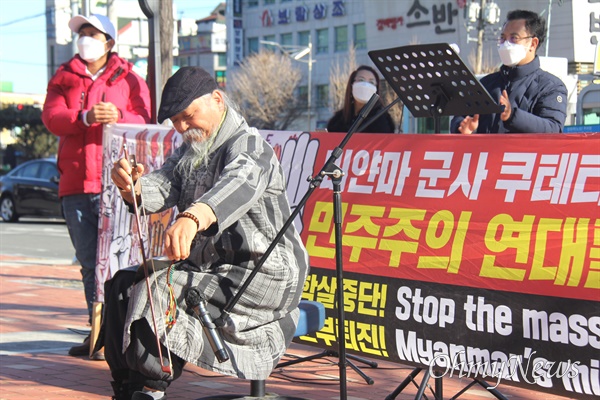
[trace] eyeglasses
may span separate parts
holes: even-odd
[[[367,82],[375,86],[377,86],[377,81],[375,80],[369,79],[365,79],[361,77],[357,77],[354,81],[355,82]]]
[[[520,37],[516,35],[513,35],[508,38],[502,37],[498,38],[498,45],[502,44],[506,41],[508,40],[510,43],[515,44],[522,40],[523,40],[535,37],[536,36],[532,36]]]

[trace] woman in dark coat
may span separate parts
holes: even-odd
[[[364,65],[357,68],[350,76],[347,84],[343,108],[337,111],[329,121],[327,127],[328,132],[348,132],[354,121],[361,110],[371,97],[373,93],[379,93],[379,86],[380,80],[378,74],[373,68]],[[390,115],[387,111],[364,129],[356,132],[373,133],[395,133],[394,124]],[[365,119],[365,122],[378,113],[384,107],[379,100]]]

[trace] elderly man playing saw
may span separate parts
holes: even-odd
[[[229,359],[219,363],[198,319],[186,314],[186,292],[195,287],[207,300],[207,309],[213,320],[220,316],[225,305],[237,292],[291,214],[287,198],[283,171],[272,149],[254,128],[250,128],[209,74],[199,67],[183,67],[166,82],[158,116],[159,123],[169,118],[178,132],[183,135],[184,144],[157,170],[145,175],[143,166],[138,164],[134,167],[124,158],[115,163],[111,176],[126,203],[136,204],[147,213],[156,213],[176,206],[180,212],[166,233],[164,247],[168,258],[173,262],[155,272],[150,268],[151,296],[156,310],[167,310],[169,321],[157,312],[156,317],[162,357],[159,353],[143,274],[120,270],[106,285],[105,318],[103,330],[106,359],[111,369],[115,399],[166,399],[165,392],[170,383],[180,375],[186,361],[207,369],[245,379],[262,380],[267,378],[293,338],[299,313],[297,308],[308,269],[308,255],[293,224],[285,233],[218,330]]]

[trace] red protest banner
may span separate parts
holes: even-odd
[[[452,135],[405,135],[385,136],[357,134],[349,141],[337,164],[346,174],[342,184],[344,269],[359,273],[485,288],[598,301],[600,294],[600,174],[599,135],[497,135],[467,137]],[[314,266],[334,269],[334,241],[332,219],[331,183],[327,178],[305,207],[303,235]],[[320,142],[314,167],[323,165],[342,136],[334,134],[312,134],[311,139]]]
[[[346,347],[350,352],[434,369],[436,374],[491,377],[493,383],[515,385],[582,399],[600,395],[600,358],[600,317],[597,312],[600,299],[600,135],[355,135],[345,146],[337,163],[346,175],[342,181],[344,297]],[[140,262],[130,217],[111,184],[108,172],[119,156],[124,142],[136,147],[133,152],[151,169],[159,167],[181,138],[166,127],[115,125],[104,136],[105,168],[97,275],[100,295],[103,283],[115,270]],[[325,329],[300,341],[329,349],[337,344],[335,253],[331,180],[325,176],[295,221],[311,257],[311,273],[305,284],[303,298],[322,301],[328,310]],[[262,132],[278,154],[287,177],[287,193],[292,207],[296,207],[310,185],[306,178],[318,172],[344,135],[327,133]],[[162,254],[162,234],[172,219],[170,211],[162,215],[148,217],[150,257]]]
[[[582,399],[600,395],[598,376],[600,341],[600,318],[597,313],[600,297],[600,135],[356,135],[348,142],[336,163],[345,174],[341,183],[342,213],[343,305],[336,303],[335,242],[333,218],[333,187],[329,178],[324,177],[302,211],[298,224],[311,258],[311,271],[304,288],[303,298],[322,302],[328,311],[324,329],[299,341],[325,348],[337,348],[338,307],[343,306],[346,316],[344,327],[346,349],[352,353],[431,368],[434,375],[492,379],[494,385],[508,384]],[[282,164],[291,168],[288,190],[289,199],[298,199],[307,190],[306,176],[317,174],[343,138],[343,134],[307,133],[281,139],[271,136],[271,141],[281,153]]]

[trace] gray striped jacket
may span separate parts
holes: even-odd
[[[188,146],[183,145],[157,170],[141,178],[142,207],[149,213],[159,212],[175,206],[182,211],[197,202],[205,203],[214,210],[218,222],[207,231],[197,235],[193,242],[189,261],[198,267],[174,271],[167,277],[167,270],[158,271],[153,278],[153,297],[156,310],[165,310],[167,306],[166,279],[171,282],[179,309],[177,321],[167,334],[162,333],[162,342],[176,355],[203,368],[246,379],[266,379],[292,340],[298,317],[297,307],[309,267],[308,256],[298,233],[292,224],[287,230],[226,320],[226,325],[220,331],[231,360],[223,363],[217,361],[198,321],[185,314],[185,294],[188,287],[196,286],[208,301],[208,309],[214,319],[219,316],[224,305],[236,292],[261,257],[291,213],[287,198],[283,171],[271,146],[235,111],[230,108],[210,150],[208,165],[199,166],[194,177],[184,182],[174,169]],[[132,322],[143,318],[151,322],[145,283],[141,282],[133,287],[125,326],[124,351],[131,341],[130,328]],[[163,318],[159,316],[158,327],[164,326]]]

